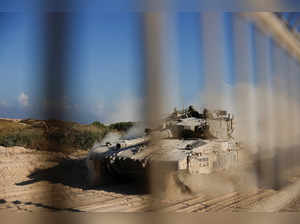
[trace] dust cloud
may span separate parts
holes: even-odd
[[[123,137],[125,139],[129,139],[143,136],[145,131],[146,126],[145,125],[143,122],[139,122],[128,130]]]
[[[210,109],[223,109],[227,110],[234,115],[234,124],[235,130],[233,135],[238,140],[245,144],[250,152],[255,153],[260,149],[264,150],[265,152],[274,150],[275,146],[278,148],[288,148],[300,145],[299,144],[300,138],[300,130],[297,126],[299,119],[297,115],[300,111],[299,97],[295,95],[291,95],[290,92],[279,88],[272,88],[262,85],[255,86],[252,84],[240,83],[235,86],[230,86],[225,84],[227,91],[231,93],[231,97],[224,101],[220,102],[219,98],[222,93],[218,92],[213,88],[201,92],[201,105],[198,101],[194,103],[202,108],[206,107]],[[277,80],[275,85],[280,85],[281,80]]]
[[[265,184],[272,187],[279,188],[285,185],[291,168],[297,166],[297,160],[300,156],[298,150],[300,143],[300,134],[299,121],[300,107],[297,86],[297,79],[293,80],[294,83],[282,78],[278,77],[273,79],[271,83],[259,83],[256,85],[244,82],[237,83],[234,87],[224,83],[222,93],[211,87],[206,89],[200,93],[202,104],[194,103],[200,107],[206,107],[210,109],[225,109],[234,115],[234,131],[233,135],[236,140],[242,142],[242,149],[240,153],[241,167],[233,174],[227,175],[229,179],[236,179],[231,183],[237,182],[241,178],[245,179],[251,185],[262,186]],[[197,181],[195,180],[194,186]]]

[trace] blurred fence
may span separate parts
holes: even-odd
[[[298,164],[300,157],[299,149],[300,139],[299,115],[300,111],[300,46],[298,38],[276,14],[269,13],[199,13],[199,26],[193,28],[201,30],[199,40],[201,47],[201,58],[197,59],[203,65],[203,83],[199,83],[199,95],[192,103],[214,109],[226,109],[232,111],[235,116],[235,136],[244,143],[245,149],[255,156],[256,167],[256,174],[258,186],[262,176],[270,182],[273,188],[280,189],[284,184],[282,178],[288,171]],[[145,12],[141,18],[143,43],[144,81],[146,99],[145,106],[145,114],[149,125],[158,121],[162,113],[174,106],[180,106],[186,102],[178,102],[178,92],[181,88],[181,83],[172,81],[180,79],[178,70],[169,67],[164,62],[173,57],[178,61],[174,48],[178,47],[172,36],[176,33],[175,14],[170,15],[166,13],[156,12]],[[62,119],[68,116],[61,108],[62,100],[68,80],[66,64],[68,60],[68,49],[66,44],[70,37],[68,28],[71,21],[67,14],[61,13],[49,13],[40,17],[44,22],[45,59],[44,64],[44,94],[56,100],[58,106],[52,111],[46,111],[46,117],[53,116]],[[184,79],[189,80],[189,74],[184,74]],[[163,46],[172,42],[169,48]],[[49,191],[50,198],[53,191]]]
[[[275,13],[199,13],[199,26],[193,29],[201,29],[199,39],[202,49],[199,59],[203,67],[203,81],[201,89],[199,84],[199,97],[193,102],[198,106],[204,106],[214,109],[227,109],[235,113],[235,136],[245,144],[245,149],[253,155],[256,166],[255,174],[258,187],[262,182],[268,182],[273,188],[278,189],[284,186],[284,177],[291,169],[297,165],[300,157],[299,149],[300,141],[300,132],[298,115],[300,111],[299,96],[300,85],[299,40],[282,20]],[[145,103],[156,110],[149,111],[148,117],[150,121],[159,116],[167,103],[175,101],[171,99],[176,97],[176,90],[181,88],[180,82],[177,87],[164,80],[179,79],[176,73],[161,72],[166,70],[161,62],[161,56],[172,57],[172,49],[167,50],[161,47],[174,34],[166,32],[162,25],[171,19],[162,13],[146,13],[145,18],[146,33],[145,42],[146,52],[152,52],[145,57],[147,81],[147,94],[151,100]],[[163,94],[166,90],[172,93],[167,101]],[[184,79],[189,80],[189,74],[184,74]]]

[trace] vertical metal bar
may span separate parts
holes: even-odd
[[[144,51],[145,71],[144,73],[146,77],[145,81],[146,91],[146,107],[145,105],[146,113],[146,122],[148,127],[156,127],[159,123],[159,116],[161,115],[162,107],[161,103],[162,93],[162,78],[163,74],[162,55],[161,49],[162,49],[162,38],[161,34],[162,26],[162,17],[161,13],[157,12],[146,12],[144,15],[144,44],[145,48]],[[153,164],[150,169],[149,174],[149,188],[153,198],[155,199],[160,192],[158,185],[160,181],[160,174],[161,172],[158,167]],[[153,143],[151,147],[153,148],[159,147],[158,139],[152,139]],[[151,209],[155,209],[156,205],[155,203],[150,205]]]
[[[247,143],[248,150],[254,152],[257,150],[256,139],[257,138],[255,125],[257,117],[256,116],[256,111],[255,92],[253,87],[254,81],[254,62],[253,58],[254,53],[253,44],[253,26],[242,19],[238,16],[235,16],[233,23],[233,34],[234,42],[233,46],[234,56],[234,69],[235,81],[234,92],[235,108],[237,128],[237,134],[241,142]]]
[[[144,26],[145,56],[146,92],[146,118],[149,126],[158,125],[157,120],[161,112],[161,94],[163,69],[162,66],[162,54],[161,50],[162,46],[161,31],[162,27],[162,17],[161,13],[157,12],[146,12],[144,15]]]
[[[43,71],[44,83],[42,83],[44,90],[43,97],[46,101],[43,118],[49,119],[64,120],[67,116],[64,109],[64,97],[66,92],[67,76],[67,46],[69,35],[69,13],[60,12],[51,13],[41,13],[44,49],[43,50]],[[50,204],[55,208],[64,207],[65,201],[63,200],[55,201],[55,195],[63,189],[58,185],[47,185],[47,197]],[[62,153],[63,148],[61,144],[55,144],[54,146],[50,140],[48,144],[48,150],[54,150]],[[53,216],[49,217],[56,222],[66,222],[70,221],[68,216]],[[64,126],[60,126],[60,132],[64,133]],[[50,135],[46,137],[50,139]]]
[[[217,109],[224,108],[229,101],[228,99],[229,95],[229,88],[225,85],[225,81],[227,69],[226,56],[226,44],[224,22],[225,17],[223,13],[215,13],[210,12],[206,13],[202,13],[201,17],[203,38],[203,60],[205,83],[204,95],[202,99],[202,103],[207,106],[211,109]]]
[[[258,124],[257,128],[258,136],[257,142],[258,146],[257,159],[256,163],[257,167],[256,173],[257,181],[258,186],[264,185],[267,181],[270,186],[273,186],[273,179],[271,175],[272,171],[270,166],[263,164],[264,157],[266,158],[271,153],[274,148],[274,119],[272,107],[274,98],[273,97],[271,83],[271,50],[271,39],[256,29],[255,32],[255,59],[257,82],[257,110]]]

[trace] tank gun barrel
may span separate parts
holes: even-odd
[[[121,149],[131,147],[148,143],[150,140],[151,139],[157,139],[170,138],[172,137],[172,133],[171,130],[167,129],[160,131],[152,131],[149,135],[142,137],[134,139],[128,140],[123,140],[118,142],[115,147],[117,148],[115,149]]]
[[[143,144],[147,143],[149,141],[149,137],[147,136],[145,137],[144,137],[128,140],[123,140],[119,142],[116,144],[116,148],[119,149],[125,148],[132,147]]]

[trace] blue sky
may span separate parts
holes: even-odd
[[[119,104],[122,97],[128,97],[129,101],[141,101],[143,96],[142,87],[143,74],[141,46],[142,42],[141,35],[141,13],[116,13],[72,13],[70,17],[72,21],[70,29],[71,37],[67,48],[69,57],[66,91],[65,101],[67,105],[77,109],[71,111],[71,119],[82,122],[89,122],[96,119],[105,121],[109,119],[106,114],[118,110],[109,104]],[[43,55],[42,28],[37,15],[26,13],[2,13],[0,17],[1,30],[0,41],[0,74],[3,80],[0,84],[1,108],[1,116],[10,117],[17,117],[42,116],[35,111],[37,104],[52,99],[43,99],[42,76]],[[183,97],[190,97],[198,88],[201,83],[201,63],[199,51],[201,47],[198,40],[200,36],[199,29],[195,29],[199,24],[199,13],[187,13],[173,18],[178,36],[178,45],[183,47],[179,49],[180,73],[189,73],[189,82],[183,75],[180,81],[189,85],[183,93]],[[186,69],[182,69],[183,65]]]
[[[101,114],[98,116],[92,113],[97,104],[107,104],[118,99],[123,93],[132,96],[138,96],[141,75],[139,36],[139,14],[127,13],[112,13],[90,14],[79,13],[70,15],[72,20],[70,29],[71,35],[67,53],[69,57],[66,91],[66,96],[62,96],[71,107],[78,106],[85,109],[76,110],[73,114],[76,121],[87,122],[97,119],[101,119]],[[1,13],[0,18],[1,33],[0,38],[0,75],[3,80],[0,84],[1,108],[0,115],[8,117],[15,117],[42,116],[34,111],[39,103],[52,99],[43,99],[42,77],[43,55],[42,25],[38,19],[38,15],[19,13]]]
[[[86,123],[98,120],[105,122],[140,119],[141,107],[143,100],[143,61],[141,27],[142,13],[107,12],[95,13],[79,12],[70,14],[70,34],[66,54],[69,59],[67,64],[65,92],[63,97],[65,109],[68,115],[65,119]],[[230,13],[220,14],[212,21],[198,13],[179,13],[175,14],[166,14],[167,21],[166,26],[165,49],[168,53],[166,57],[167,70],[170,74],[169,81],[176,78],[178,86],[169,86],[170,90],[175,89],[179,99],[175,106],[187,105],[195,98],[204,87],[207,81],[207,74],[218,73],[221,81],[231,85],[235,84],[238,66],[233,65],[238,62],[236,55],[241,53],[235,43],[233,28],[234,15]],[[43,47],[42,24],[37,14],[18,12],[20,13],[0,13],[0,117],[11,117],[24,118],[29,117],[44,118],[41,112],[41,105],[51,104],[52,99],[45,98],[42,84],[43,78]],[[251,70],[255,65],[254,36],[254,25],[244,23],[243,28],[248,38],[243,48],[249,53],[250,57],[243,58],[248,62],[241,69]],[[255,76],[253,75],[251,82],[255,82]],[[210,31],[210,26],[215,28]],[[211,62],[210,56],[215,62]]]

